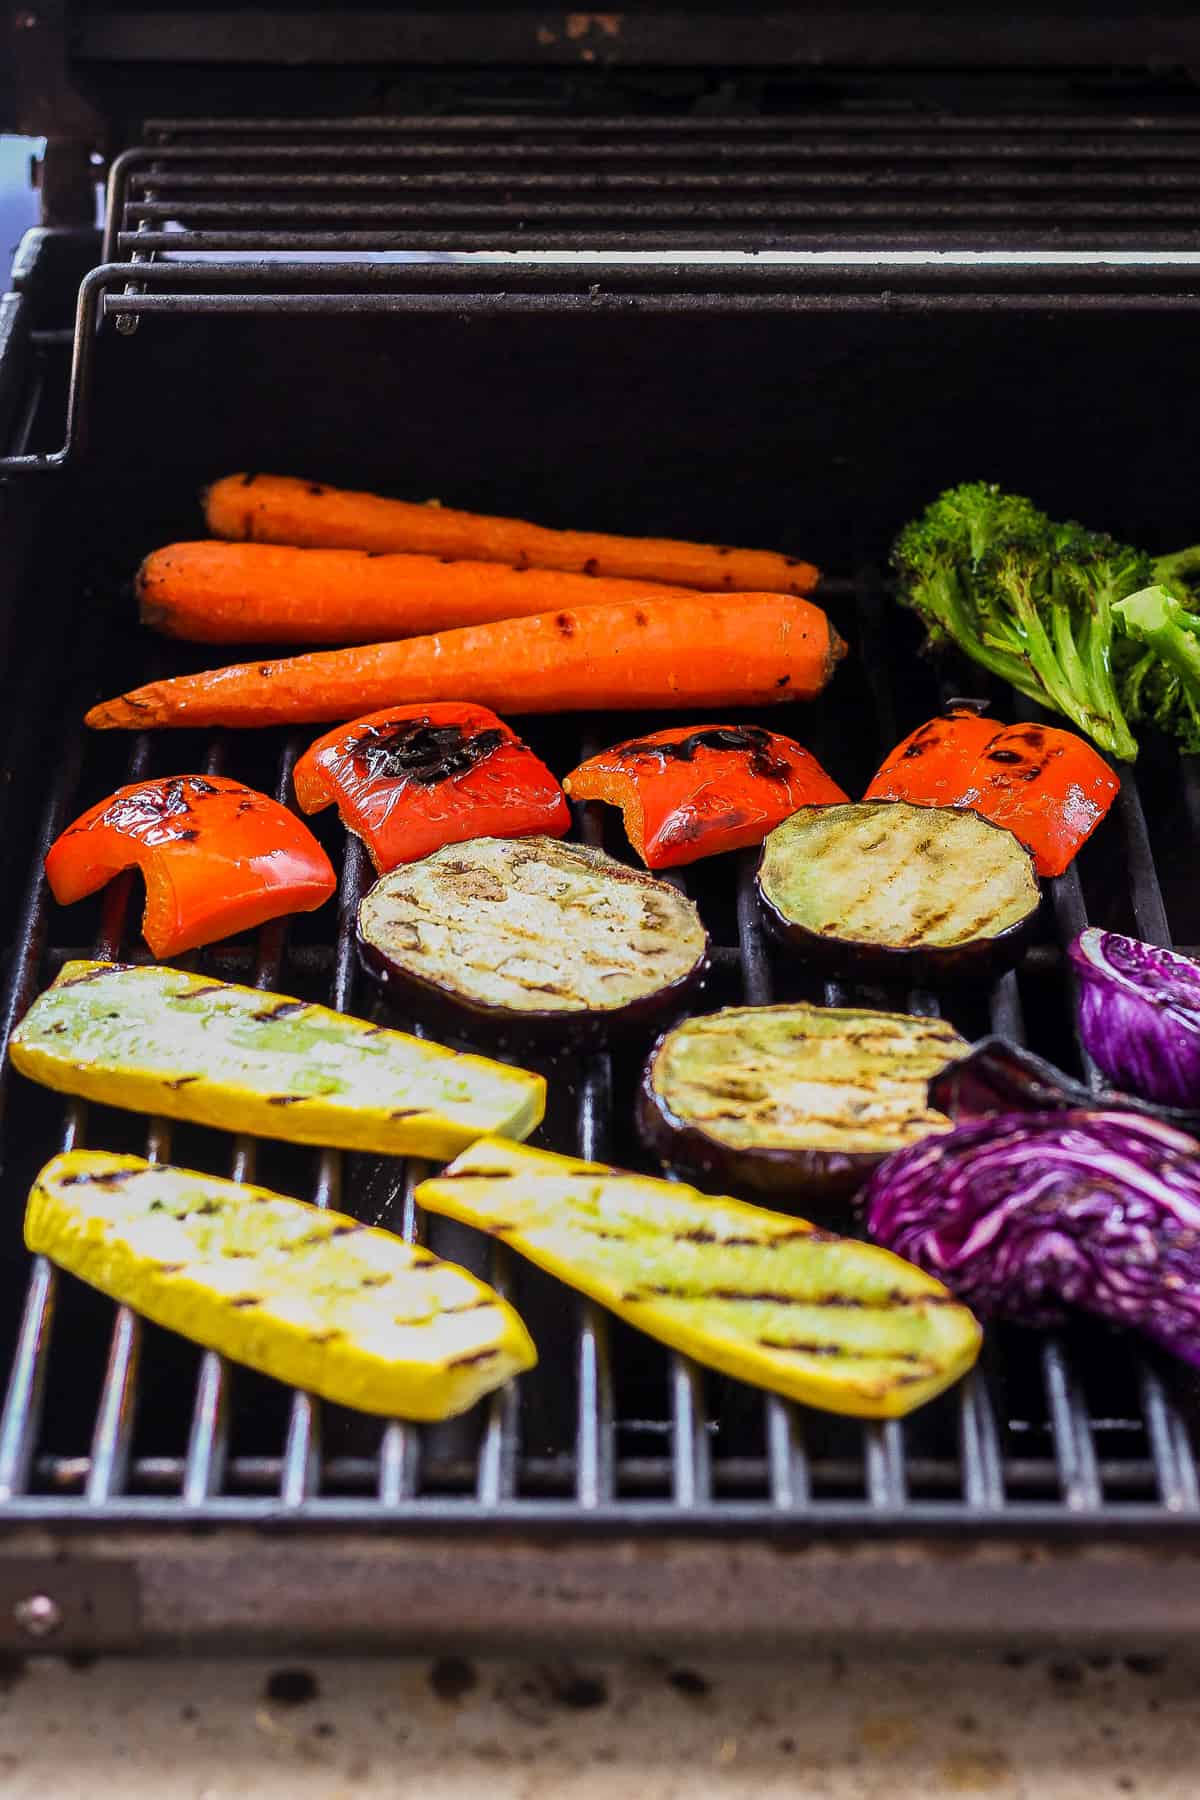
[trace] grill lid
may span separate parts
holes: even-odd
[[[963,0],[932,15],[874,0],[816,6],[781,0],[747,6],[721,0],[687,6],[628,0],[617,10],[586,12],[454,1],[434,8],[380,3],[345,9],[171,3],[136,7],[85,0],[0,0],[6,54],[0,58],[0,129],[72,139],[112,150],[132,140],[135,122],[151,112],[219,115],[332,112],[343,116],[463,108],[468,97],[511,111],[526,103],[565,113],[594,110],[726,110],[737,101],[736,82],[748,76],[759,97],[786,110],[811,100],[813,88],[852,96],[867,71],[923,71],[925,93],[938,72],[1069,72],[1073,80],[1124,71],[1123,83],[1191,86],[1189,71],[1200,65],[1200,15],[1183,0],[1163,0],[1148,14],[1134,8],[1097,10],[1083,0],[1063,0],[1052,10],[1011,10]],[[784,78],[765,95],[771,75]]]

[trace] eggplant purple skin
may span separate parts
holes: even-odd
[[[380,985],[396,1010],[421,1020],[443,1036],[485,1041],[488,1045],[522,1051],[526,1043],[549,1049],[595,1050],[636,1037],[643,1038],[675,1023],[704,991],[711,972],[711,945],[706,933],[704,950],[693,966],[672,983],[623,1006],[610,1009],[516,1010],[473,1002],[399,966],[356,928],[359,962],[366,973]]]
[[[1076,1013],[1082,1043],[1103,1074],[1117,1085],[1165,1106],[1193,1110],[1200,1108],[1200,964],[1162,947],[1093,927],[1085,930],[1067,947],[1076,985]]]
[[[635,1101],[635,1123],[640,1143],[665,1168],[685,1174],[704,1191],[736,1194],[744,1186],[772,1196],[776,1201],[797,1201],[810,1207],[849,1200],[884,1159],[884,1153],[806,1149],[796,1150],[738,1147],[722,1143],[696,1125],[678,1117],[654,1085],[654,1067],[667,1033],[657,1039],[646,1064]]]
[[[1087,1110],[1102,1107],[1106,1112],[1121,1111],[1150,1117],[1194,1135],[1200,1132],[1200,1110],[1163,1105],[1112,1089],[1099,1095],[1031,1051],[996,1035],[976,1041],[966,1056],[957,1059],[929,1080],[927,1091],[928,1103],[957,1123],[1001,1113]]]
[[[754,884],[760,911],[769,932],[781,943],[801,954],[814,968],[828,976],[897,987],[936,986],[955,981],[988,982],[1016,965],[1034,936],[1041,908],[1039,902],[1030,912],[993,937],[974,939],[957,945],[900,947],[826,936],[788,919],[764,893],[760,878],[762,863],[761,854]]]

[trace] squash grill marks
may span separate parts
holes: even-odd
[[[26,1224],[27,1243],[102,1291],[212,1349],[341,1403],[387,1414],[435,1419],[460,1411],[536,1359],[527,1334],[511,1308],[482,1281],[431,1253],[346,1217],[256,1187],[101,1152],[71,1152],[46,1165],[31,1195]]]
[[[541,1119],[545,1084],[541,1077],[362,1022],[321,1006],[237,985],[205,980],[171,968],[68,964],[55,984],[35,1002],[11,1040],[13,1061],[23,1073],[50,1086],[108,1104],[304,1142],[396,1154],[451,1156],[482,1131],[528,1133]]]
[[[466,1152],[448,1172],[421,1185],[417,1203],[503,1237],[509,1246],[659,1339],[720,1370],[812,1403],[867,1416],[897,1416],[947,1385],[975,1360],[980,1335],[971,1315],[935,1282],[873,1247],[809,1228],[802,1222],[673,1184],[521,1147],[484,1142]]]

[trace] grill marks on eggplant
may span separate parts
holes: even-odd
[[[1011,835],[969,813],[911,806],[901,801],[802,809],[767,838],[760,876],[761,887],[782,913],[821,935],[905,948],[920,944],[955,945],[980,937],[994,937],[1026,916],[1039,896],[1028,855]]]
[[[418,1203],[485,1230],[503,1230],[505,1243],[651,1335],[729,1374],[829,1409],[864,1416],[899,1416],[946,1386],[974,1362],[980,1335],[973,1317],[936,1282],[878,1248],[814,1230],[801,1221],[725,1198],[709,1198],[687,1187],[513,1145],[481,1142],[417,1191]]]
[[[29,1197],[25,1242],[103,1292],[207,1347],[338,1402],[374,1412],[437,1420],[456,1413],[536,1359],[528,1334],[509,1305],[475,1276],[381,1230],[270,1191],[131,1157],[84,1151],[58,1156],[42,1170]]]
[[[884,1155],[931,1132],[950,1130],[950,1119],[926,1105],[927,1082],[969,1046],[944,1020],[797,1004],[757,1008],[732,1008],[684,1022],[669,1032],[659,1045],[649,1073],[653,1093],[682,1125],[692,1125],[720,1143],[741,1149],[788,1150],[817,1148]]]
[[[694,905],[670,885],[630,868],[589,847],[537,837],[518,840],[483,838],[448,846],[418,863],[403,865],[381,878],[361,903],[358,933],[370,968],[426,987],[469,1008],[500,1013],[616,1012],[645,1002],[702,971],[707,951],[707,938]]]
[[[915,981],[993,974],[1015,961],[1036,919],[1041,896],[1032,858],[1013,834],[969,811],[887,801],[804,807],[769,834],[758,868],[758,892],[767,921],[776,935],[831,972],[866,979]]]

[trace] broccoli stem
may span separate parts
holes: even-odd
[[[1156,584],[1182,583],[1185,588],[1191,588],[1200,577],[1200,545],[1195,545],[1154,559],[1152,566],[1153,577]]]
[[[1152,649],[1159,658],[1174,668],[1194,696],[1200,701],[1200,634],[1200,617],[1187,611],[1161,584],[1140,590],[1114,607],[1130,636]]]

